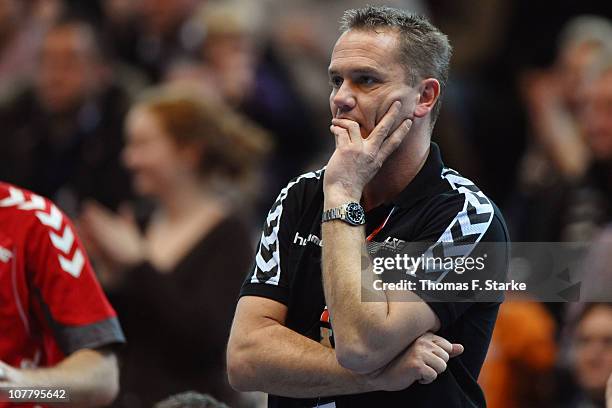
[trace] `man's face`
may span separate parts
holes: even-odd
[[[94,84],[95,70],[96,66],[92,58],[91,50],[87,49],[86,41],[80,36],[81,32],[77,29],[72,27],[60,27],[47,34],[42,47],[37,82],[37,91],[39,99],[45,108],[51,112],[64,112],[75,107],[82,99]]]
[[[603,398],[606,382],[609,376],[612,372],[612,307],[603,305],[597,306],[590,310],[578,325],[575,342],[576,359],[575,366],[575,371],[576,377],[582,388],[594,396]]]
[[[582,117],[582,122],[584,127],[586,139],[595,158],[602,161],[612,161],[612,68],[597,79],[586,86],[586,91],[584,97],[584,109]]]
[[[339,38],[334,48],[329,69],[330,82],[332,89],[330,96],[330,108],[333,117],[353,120],[359,124],[363,138],[367,137],[389,109],[392,103],[397,100],[402,102],[401,113],[396,126],[408,117],[412,120],[419,93],[408,84],[406,68],[399,63],[399,39],[397,33],[388,29],[375,30],[352,30],[345,33]]]

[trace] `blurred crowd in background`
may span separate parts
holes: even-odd
[[[122,352],[121,392],[116,407],[148,407],[170,395],[191,389],[209,394],[231,406],[258,406],[258,395],[238,395],[229,389],[224,371],[224,350],[238,290],[251,264],[258,229],[280,189],[295,175],[324,166],[333,148],[329,127],[327,63],[338,32],[337,21],[345,9],[371,4],[388,4],[428,16],[450,39],[454,49],[449,86],[433,138],[440,146],[446,163],[477,183],[504,211],[513,241],[590,241],[588,281],[610,298],[612,289],[612,10],[599,1],[455,0],[224,0],[0,0],[0,178],[53,199],[77,224],[104,287],[118,313],[130,344]],[[523,301],[503,304],[481,380],[491,408],[534,407],[603,407],[605,383],[612,370],[612,305],[605,302],[587,305],[547,304]]]

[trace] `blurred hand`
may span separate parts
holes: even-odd
[[[548,71],[532,71],[522,76],[521,81],[521,90],[527,104],[527,107],[532,116],[537,116],[543,113],[547,109],[559,107],[562,103],[562,99],[561,84],[555,73]]]
[[[94,254],[101,256],[106,261],[121,269],[128,268],[143,262],[146,258],[145,242],[137,226],[132,213],[127,207],[121,209],[120,214],[116,214],[95,202],[88,202],[83,206],[83,211],[79,220],[79,225],[83,232],[83,236]]]
[[[11,366],[0,360],[0,396],[6,396],[5,394],[6,388],[23,386],[27,385],[25,381],[25,377],[24,373],[20,370]]]
[[[434,381],[438,375],[446,370],[449,359],[460,355],[465,350],[461,344],[452,344],[442,337],[429,333],[425,333],[414,341],[406,350],[382,369],[370,375],[370,381],[375,387],[385,391],[397,391],[405,389],[416,381],[422,384],[428,384]]]

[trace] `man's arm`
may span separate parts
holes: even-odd
[[[325,243],[323,248],[322,263],[325,296],[333,326],[338,361],[342,366],[357,372],[367,373],[385,366],[418,337],[427,332],[436,332],[439,328],[440,322],[432,309],[415,295],[414,301],[391,302],[383,291],[379,302],[361,302],[361,276],[362,272],[361,251],[365,241],[364,228],[351,226],[341,221],[333,221],[322,224],[322,238]],[[339,198],[335,200],[326,196],[326,208],[331,208],[345,203],[347,199]]]
[[[337,220],[322,224],[322,238],[324,243],[322,257],[324,291],[333,326],[338,360],[342,366],[358,372],[370,372],[386,365],[419,336],[429,331],[439,330],[440,323],[434,312],[415,295],[415,302],[392,302],[384,292],[380,302],[361,302],[361,249],[365,242],[363,227],[354,227]],[[397,127],[402,103],[395,101],[367,139],[362,139],[359,123],[344,119],[333,119],[331,128],[336,140],[336,149],[327,166],[324,181],[324,210],[337,207],[348,202],[360,202],[366,185],[376,174],[390,154],[396,150],[410,130],[412,123],[408,118]]]
[[[60,404],[66,407],[95,407],[109,405],[115,398],[119,389],[119,371],[116,356],[112,351],[103,350],[81,349],[71,354],[55,366],[50,367],[27,369],[18,369],[10,366],[0,361],[0,390],[13,387],[34,388],[55,388],[66,389],[70,402]]]
[[[416,381],[428,383],[434,380],[438,374],[445,370],[448,359],[462,353],[462,346],[452,345],[442,338],[429,334],[415,343],[384,369],[366,375],[358,374],[339,365],[335,351],[295,332],[284,326],[287,309],[283,304],[264,298],[244,295],[239,301],[227,349],[227,361],[230,384],[239,391],[261,391],[276,395],[297,398],[303,398],[360,393],[378,390],[398,390],[406,388]]]
[[[339,366],[333,349],[324,346],[291,330],[284,326],[287,309],[283,304],[264,298],[246,296],[241,298],[238,304],[228,346],[228,371],[230,383],[234,388],[243,391],[259,390],[276,395],[298,398],[308,398],[326,395],[335,395],[370,391],[364,377],[351,372]]]

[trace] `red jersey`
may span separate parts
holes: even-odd
[[[95,276],[90,263],[71,222],[52,202],[28,191],[0,182],[0,360],[17,368],[53,366],[75,351],[84,348],[95,348],[125,341],[115,312],[106,298]],[[8,406],[0,402],[0,407]]]

